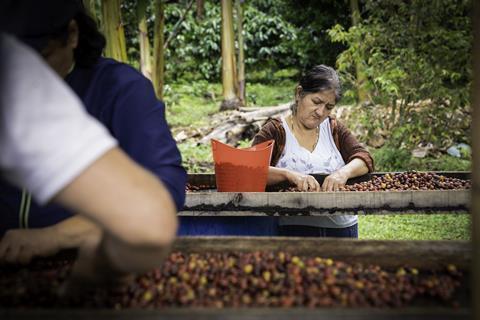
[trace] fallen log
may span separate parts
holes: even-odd
[[[219,119],[213,121],[221,124],[212,128],[212,131],[202,138],[197,144],[204,144],[209,143],[212,138],[229,144],[236,145],[240,140],[247,139],[252,139],[254,134],[258,131],[269,118],[289,113],[290,103],[286,103],[278,106],[257,108],[243,108],[228,115],[228,118],[224,119],[220,119],[221,121],[214,121]]]

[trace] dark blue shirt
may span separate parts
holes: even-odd
[[[129,66],[108,58],[100,58],[96,65],[91,68],[76,67],[65,79],[70,86],[78,95],[87,109],[88,113],[100,121],[118,141],[119,145],[130,157],[160,178],[168,189],[179,211],[182,208],[185,200],[185,187],[187,176],[185,171],[181,164],[181,156],[167,124],[165,117],[165,105],[157,99],[151,82],[135,69]],[[19,190],[2,183],[0,187],[0,232],[2,233],[7,229],[19,227],[19,210],[21,199],[21,194]],[[43,227],[57,223],[72,215],[68,211],[54,205],[40,207],[32,201],[32,206],[29,214],[28,227]]]

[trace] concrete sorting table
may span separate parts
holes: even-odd
[[[189,175],[191,185],[209,186],[213,189],[202,191],[188,192],[184,209],[178,214],[184,216],[264,216],[309,215],[313,216],[351,214],[386,214],[399,213],[466,212],[470,204],[470,190],[439,190],[356,192],[345,191],[329,192],[215,192],[215,176],[211,174]],[[469,172],[435,172],[446,176],[464,179],[469,179]],[[371,175],[382,175],[386,173],[375,173]]]

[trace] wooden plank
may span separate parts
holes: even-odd
[[[455,264],[458,268],[466,270],[470,267],[471,259],[471,249],[469,241],[394,241],[318,238],[262,237],[181,237],[176,240],[173,249],[187,253],[194,252],[227,252],[236,251],[240,252],[257,250],[266,251],[277,251],[281,250],[301,255],[312,255],[347,261],[368,264],[377,264],[383,267],[394,268],[406,265],[422,269],[442,269],[449,264]]]
[[[43,319],[55,320],[60,319],[79,320],[102,319],[112,319],[161,320],[165,319],[180,320],[206,320],[214,319],[237,320],[276,320],[293,319],[312,320],[316,319],[343,320],[355,319],[360,320],[412,320],[416,319],[437,320],[451,320],[470,319],[472,310],[465,308],[457,309],[437,307],[423,308],[379,309],[360,309],[356,308],[348,309],[314,309],[296,308],[286,309],[282,308],[270,309],[265,308],[259,309],[236,309],[230,308],[220,309],[168,308],[160,310],[88,310],[72,309],[44,310],[6,310],[0,311],[0,318],[4,320]]]
[[[470,204],[470,190],[420,190],[418,191],[360,192],[349,192],[345,191],[333,192],[248,192],[241,193],[229,192],[187,192],[185,207],[179,215],[222,215],[222,212],[239,212],[239,215],[276,215],[316,215],[372,213],[378,212],[423,211],[429,212],[438,211],[467,211]]]
[[[474,274],[472,284],[474,307],[472,319],[476,320],[480,320],[480,57],[480,6],[477,0],[473,7],[474,11],[473,16],[473,34],[474,38],[473,42],[473,52],[472,56],[473,64],[473,83],[471,91],[472,93],[472,100],[471,104],[473,109],[472,120],[472,169],[473,173],[472,182],[472,209],[471,213],[472,217],[472,243],[474,258],[472,268]]]

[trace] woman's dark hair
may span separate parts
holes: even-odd
[[[100,32],[94,20],[89,16],[85,10],[81,10],[71,19],[76,21],[78,26],[79,32],[78,46],[74,51],[75,64],[82,67],[89,67],[93,66],[101,55],[106,44],[105,37]],[[59,41],[65,45],[68,38],[68,24],[57,33],[50,36],[50,39],[54,39]]]
[[[339,78],[335,70],[329,66],[323,65],[317,65],[311,69],[306,72],[300,79],[299,84],[302,88],[302,94],[313,93],[330,90],[334,90],[335,94],[335,98],[336,102],[340,101],[342,96],[341,85]]]
[[[94,20],[84,11],[79,11],[73,19],[77,22],[79,30],[79,40],[77,48],[74,51],[75,63],[80,66],[85,67],[89,67],[95,64],[101,55],[106,44],[105,37],[100,32]]]

